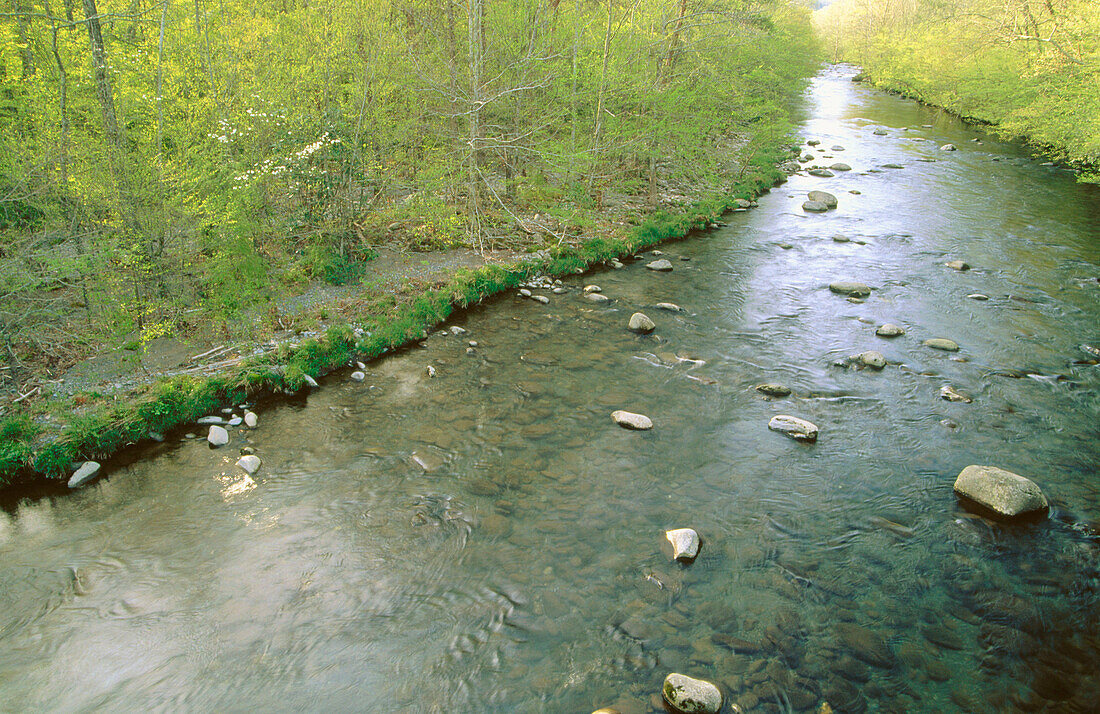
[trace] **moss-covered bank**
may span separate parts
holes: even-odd
[[[463,308],[522,283],[537,274],[556,276],[573,274],[614,258],[626,256],[666,240],[679,238],[706,226],[737,205],[737,200],[755,197],[777,183],[783,175],[774,165],[788,156],[786,147],[777,145],[766,152],[759,152],[726,194],[697,202],[676,213],[659,212],[614,238],[593,238],[578,246],[561,246],[508,266],[488,265],[476,270],[457,270],[443,286],[428,290],[393,314],[361,314],[359,321],[365,328],[357,331],[346,325],[331,327],[323,335],[246,360],[226,372],[210,376],[182,376],[162,378],[110,404],[77,412],[66,423],[43,425],[22,414],[0,423],[0,487],[68,476],[75,461],[107,458],[123,449],[149,439],[150,432],[163,433],[190,423],[223,407],[303,388],[307,376],[315,378],[346,366],[354,360],[371,360],[426,336],[430,329],[447,319],[456,308]]]

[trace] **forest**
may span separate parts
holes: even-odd
[[[993,124],[1004,137],[1031,142],[1054,159],[1079,167],[1082,181],[1100,182],[1100,21],[1100,4],[1089,0],[963,0],[957,3],[940,0],[906,0],[883,2],[872,0],[838,0],[815,13],[815,24],[824,39],[831,60],[858,63],[873,84],[946,109],[965,118]]]
[[[820,60],[807,6],[778,0],[380,0],[366,3],[335,0],[224,3],[138,0],[14,0],[0,16],[0,331],[4,471],[27,467],[45,439],[57,447],[56,459],[34,464],[35,471],[64,471],[70,458],[110,452],[150,429],[150,414],[119,405],[120,395],[91,393],[50,400],[61,374],[79,360],[110,350],[141,352],[158,339],[181,336],[218,343],[270,339],[277,330],[340,327],[353,318],[379,329],[432,286],[408,285],[407,295],[385,294],[371,278],[371,260],[383,245],[402,251],[474,250],[483,255],[577,249],[620,239],[659,210],[673,215],[695,212],[700,201],[728,201],[739,185],[773,171],[779,152],[786,151],[797,96]],[[355,304],[288,317],[279,302],[316,284],[361,286]],[[178,384],[168,406],[153,398],[158,429],[180,422]],[[419,327],[397,330],[387,345],[417,334]]]

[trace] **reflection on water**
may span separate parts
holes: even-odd
[[[1097,192],[927,108],[852,84],[846,71],[829,71],[811,86],[805,136],[821,139],[817,163],[846,162],[854,169],[825,180],[798,175],[719,231],[664,247],[676,270],[655,275],[641,262],[572,281],[547,306],[507,296],[460,318],[468,335],[431,337],[425,345],[372,365],[363,384],[335,374],[305,402],[266,411],[256,431],[234,433],[232,445],[215,452],[192,440],[70,496],[21,503],[0,518],[0,701],[11,710],[139,709],[581,712],[612,704],[625,713],[654,711],[662,678],[671,670],[715,680],[745,711],[806,711],[827,700],[835,711],[1093,710],[1100,653],[1096,603],[1100,484],[1097,478],[1098,369],[1080,345],[1100,342],[1100,251],[1094,231],[1100,208]],[[962,466],[988,462],[1033,477],[1055,504],[1048,522],[1012,527],[993,524],[958,509],[950,486]],[[669,562],[662,531],[692,526],[704,539],[699,559],[687,566]],[[767,421],[780,412],[807,418],[822,428],[817,444],[799,444],[767,429]],[[608,417],[615,408],[648,414],[656,425],[649,433],[620,430]],[[840,208],[820,216],[800,210],[807,189],[836,193]],[[828,292],[828,282],[857,279],[876,289],[858,304]],[[890,362],[881,373],[833,365],[870,348]],[[234,469],[238,449],[248,445],[264,460],[252,479]],[[624,328],[637,309],[659,325],[652,336],[638,337]],[[787,383],[792,397],[766,398],[753,388],[762,381]],[[922,347],[928,337],[949,337],[962,346],[956,355]],[[580,295],[586,283],[598,283],[612,302],[595,304]],[[904,326],[907,334],[887,341],[873,333],[885,321]],[[940,399],[944,385],[974,398],[970,404]],[[964,273],[942,265],[955,258],[974,266]],[[677,302],[682,314],[653,309],[657,302]]]

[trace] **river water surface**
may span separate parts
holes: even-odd
[[[364,383],[333,374],[305,400],[260,412],[259,429],[234,432],[228,448],[183,439],[77,493],[10,504],[0,515],[0,709],[10,711],[126,710],[452,712],[583,712],[614,705],[625,714],[658,711],[661,681],[671,670],[712,680],[745,711],[814,711],[826,700],[834,711],[1094,711],[1100,690],[1100,625],[1097,606],[1100,511],[1100,369],[1083,345],[1100,345],[1100,192],[941,113],[854,83],[842,67],[823,72],[809,87],[803,136],[820,140],[814,163],[852,165],[831,179],[797,175],[715,231],[661,247],[675,271],[648,272],[642,260],[574,279],[546,306],[508,294],[458,318],[467,335],[441,337],[371,365]],[[1053,502],[1049,520],[1009,527],[972,516],[958,506],[951,487],[959,470],[973,463],[1000,466],[1035,479]],[[662,531],[692,526],[704,542],[692,565],[672,564]],[[821,428],[817,444],[800,444],[766,428],[776,413],[806,417]],[[656,425],[650,432],[626,432],[608,417],[617,408],[648,414]],[[862,304],[829,292],[828,283],[848,278],[876,288]],[[811,216],[800,205],[812,188],[838,195],[838,210]],[[874,348],[890,361],[882,371],[836,366],[848,356]],[[233,465],[243,446],[254,448],[264,467],[251,479]],[[654,335],[636,336],[624,328],[637,309],[658,323]],[[769,399],[753,388],[761,382],[785,382],[794,395]],[[921,345],[929,337],[949,337],[962,347],[954,355]],[[907,334],[888,340],[874,334],[885,321],[902,325]],[[591,282],[612,301],[597,305],[580,294]],[[972,398],[972,404],[940,399],[945,384]],[[683,314],[655,310],[661,300],[680,304]],[[958,258],[974,267],[963,273],[943,265]]]

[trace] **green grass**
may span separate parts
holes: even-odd
[[[444,287],[426,291],[409,303],[396,307],[392,299],[375,300],[376,313],[365,317],[366,332],[360,338],[347,326],[330,327],[322,337],[303,341],[296,346],[282,345],[272,353],[246,360],[230,373],[211,377],[165,377],[120,401],[77,409],[72,405],[61,405],[72,417],[57,431],[40,426],[23,414],[0,420],[0,485],[67,476],[74,461],[105,458],[146,438],[150,432],[164,432],[185,425],[224,406],[284,391],[302,389],[306,375],[316,378],[347,365],[353,359],[370,360],[425,336],[454,311],[516,286],[536,274],[568,275],[703,228],[736,205],[736,200],[751,198],[775,184],[780,174],[773,166],[786,155],[779,146],[772,153],[758,155],[728,195],[706,198],[678,213],[657,212],[619,238],[592,238],[579,247],[562,246],[551,249],[548,256],[531,257],[513,266],[488,265],[475,270],[458,269]]]

